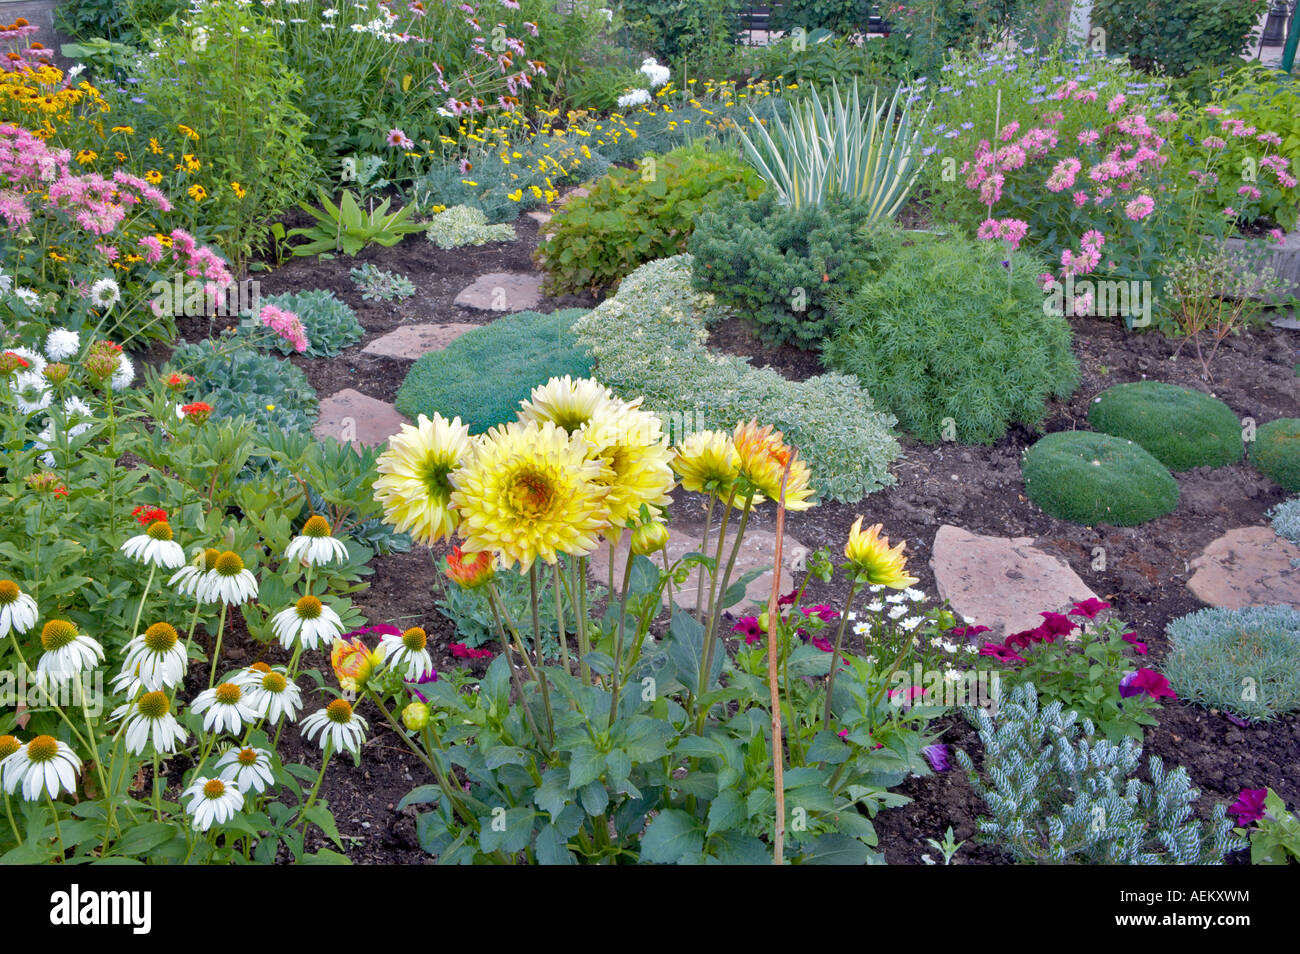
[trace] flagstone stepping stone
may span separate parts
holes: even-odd
[[[990,627],[989,637],[1000,637],[1035,627],[1042,622],[1043,611],[1066,611],[1075,601],[1083,601],[1097,596],[1063,559],[1036,547],[1032,537],[1006,538],[978,535],[953,525],[943,525],[936,534],[931,562],[939,598],[949,600],[952,610],[972,623]]]
[[[1254,605],[1288,604],[1300,611],[1300,571],[1291,562],[1300,558],[1300,548],[1280,537],[1268,525],[1233,529],[1212,542],[1189,564],[1194,572],[1186,585],[1197,598],[1213,606],[1237,609]]]
[[[531,219],[542,225],[548,224],[552,217],[551,213],[536,211],[531,211],[525,214]]]
[[[333,438],[341,442],[351,443],[356,448],[362,445],[374,447],[386,445],[390,437],[400,431],[402,425],[409,422],[392,405],[365,395],[352,389],[345,389],[322,400],[319,407],[319,418],[312,432],[319,438]]]
[[[540,275],[524,273],[491,273],[481,276],[456,296],[455,305],[482,310],[504,312],[516,312],[534,309],[540,300],[542,279]]]
[[[371,342],[363,348],[363,353],[408,360],[415,360],[427,352],[441,350],[468,331],[482,326],[466,322],[456,323],[420,324],[403,325]]]
[[[736,615],[747,613],[755,603],[766,607],[772,588],[776,538],[774,533],[750,528],[745,534],[731,577],[733,583],[752,569],[767,568],[747,585],[745,599],[729,609]],[[809,550],[787,534],[783,540],[781,594],[794,588],[793,568],[800,567]],[[690,552],[702,552],[700,532],[684,532],[674,529],[667,547],[669,564]],[[673,583],[672,594],[673,603],[684,609],[695,609],[700,569],[694,568],[683,587]],[[609,546],[603,543],[590,557],[589,572],[595,582],[603,584],[608,582]],[[630,531],[625,531],[615,554],[615,589],[620,588],[630,540]],[[710,536],[709,555],[716,555],[716,527]],[[723,564],[729,554],[735,526],[734,521],[725,548]],[[663,565],[663,554],[659,552],[649,557],[660,569]],[[709,578],[705,575],[704,606],[708,604]]]

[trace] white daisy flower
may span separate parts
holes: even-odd
[[[14,794],[21,784],[23,798],[28,801],[36,801],[47,795],[52,799],[58,797],[63,791],[74,792],[76,787],[76,775],[82,764],[72,748],[65,743],[46,734],[34,738],[0,763],[0,778],[7,793]]]
[[[194,780],[180,797],[190,799],[186,809],[193,819],[193,828],[207,832],[214,823],[223,824],[231,820],[243,806],[244,801],[243,794],[236,785],[218,778],[209,779],[202,776]]]
[[[206,573],[198,586],[197,596],[201,601],[210,603],[223,602],[229,605],[241,604],[256,597],[258,593],[258,585],[255,577],[245,566],[241,558],[232,551],[224,551],[214,559],[212,570]]]
[[[117,282],[110,278],[105,278],[97,281],[91,286],[90,299],[94,306],[100,308],[110,308],[120,300],[121,296]]]
[[[129,386],[135,377],[135,370],[131,359],[125,354],[120,354],[117,368],[110,381],[111,389],[115,391],[121,390]]]
[[[879,600],[874,600],[866,605],[865,609],[870,612],[878,613],[884,610],[884,603]]]
[[[7,636],[11,630],[21,634],[28,632],[35,624],[38,616],[38,608],[35,600],[30,595],[23,593],[20,587],[11,580],[0,580],[0,638]]]
[[[896,592],[885,597],[885,601],[892,604],[900,603],[907,598],[904,592]]]
[[[170,578],[169,583],[179,594],[197,600],[201,600],[201,592],[204,588],[203,582],[207,575],[214,569],[216,561],[221,552],[213,548],[207,548],[190,563],[180,569]]]
[[[31,415],[49,407],[53,399],[52,391],[48,382],[40,371],[28,370],[16,374],[10,382],[10,388],[14,395],[19,412],[24,415]]]
[[[242,791],[260,794],[274,784],[269,751],[258,748],[247,747],[239,749],[232,748],[221,756],[216,762],[216,766],[220,771],[219,776],[223,781],[232,782]]]
[[[313,595],[304,595],[292,606],[276,614],[272,622],[273,632],[285,649],[292,649],[295,643],[301,643],[304,649],[314,650],[322,643],[332,643],[342,632],[343,624],[336,611]]]
[[[888,616],[892,619],[896,620],[907,614],[908,610],[907,606],[897,605],[888,610]]]
[[[80,348],[80,337],[78,333],[65,327],[52,329],[46,339],[45,353],[49,360],[57,362],[64,362],[77,354]]]
[[[865,637],[871,633],[871,625],[865,621],[854,624],[854,634]]]
[[[909,599],[915,602],[924,600],[926,597],[923,591],[910,587],[903,590],[904,595]]]
[[[899,625],[906,631],[913,631],[922,621],[922,617],[910,617],[900,621]]]
[[[84,671],[94,669],[104,658],[104,650],[98,642],[90,637],[79,633],[75,624],[67,620],[55,619],[46,623],[41,634],[42,653],[37,666],[37,677],[47,677],[60,684]]]
[[[941,639],[935,642],[944,652],[951,654],[956,652],[958,648],[956,644],[948,640]]]
[[[305,523],[300,534],[293,539],[285,551],[285,558],[289,560],[301,560],[305,565],[320,566],[335,560],[342,562],[348,560],[348,551],[345,545],[331,535],[331,526],[326,519],[318,515],[312,515]]]
[[[153,521],[144,533],[131,537],[120,548],[128,557],[142,564],[168,569],[177,569],[185,565],[185,554],[181,546],[173,540],[173,532],[168,522],[164,520]]]
[[[953,668],[945,669],[944,676],[946,681],[954,682],[961,681],[964,677],[964,673],[960,670]]]
[[[969,643],[964,646],[964,650],[969,654],[975,655],[979,652],[979,647],[972,643]]]
[[[207,713],[203,725],[205,731],[226,731],[236,736],[244,725],[256,721],[259,715],[245,702],[243,689],[238,683],[228,682],[202,692],[196,697],[191,705],[191,711],[197,714]]]
[[[306,717],[300,724],[300,731],[309,741],[319,734],[319,745],[323,749],[330,745],[334,751],[345,750],[358,755],[368,725],[363,718],[355,714],[350,703],[343,699],[335,699],[324,708]]]
[[[187,733],[171,712],[171,702],[164,691],[150,691],[134,701],[119,707],[111,713],[111,720],[126,719],[123,731],[127,751],[132,754],[139,755],[144,753],[151,740],[154,750],[161,754],[173,754],[178,744],[185,741]]]
[[[177,630],[166,622],[159,622],[152,625],[126,645],[123,675],[132,674],[147,691],[168,689],[181,684],[187,668],[186,648],[180,642]]]
[[[248,705],[271,724],[277,724],[285,717],[294,722],[302,708],[301,690],[282,670],[267,668],[263,671],[257,671],[250,667],[239,674],[236,679],[244,690]]]
[[[402,670],[404,680],[408,682],[416,682],[434,670],[433,662],[426,648],[427,642],[426,632],[421,627],[413,627],[398,635],[384,635],[380,642],[380,648],[390,668]]]

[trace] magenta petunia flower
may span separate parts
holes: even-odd
[[[1044,623],[1040,625],[1039,629],[1045,629],[1052,637],[1070,635],[1076,628],[1076,624],[1066,615],[1053,612],[1043,612],[1039,614],[1044,618]]]
[[[1082,616],[1090,620],[1095,619],[1102,611],[1111,607],[1111,604],[1092,597],[1085,601],[1073,603],[1074,609],[1068,614],[1074,616]]]
[[[1015,652],[1013,648],[1005,645],[994,643],[986,643],[980,647],[979,655],[988,656],[1002,662],[1017,663],[1023,663],[1027,661]]]
[[[1236,817],[1239,826],[1244,827],[1265,817],[1266,816],[1265,803],[1268,789],[1242,789],[1235,803],[1227,809],[1227,813]]]
[[[1137,635],[1134,631],[1129,633],[1123,634],[1122,639],[1134,647],[1135,652],[1139,655],[1146,655],[1148,652],[1148,645],[1137,639]]]
[[[1122,698],[1130,698],[1144,693],[1154,699],[1168,698],[1176,701],[1177,696],[1170,686],[1167,677],[1148,668],[1141,668],[1133,672],[1129,673],[1120,680],[1119,689]]]

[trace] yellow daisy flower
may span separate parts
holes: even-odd
[[[858,582],[885,586],[895,589],[903,589],[915,584],[919,580],[906,572],[906,559],[903,554],[905,544],[901,542],[891,549],[888,537],[881,535],[882,525],[877,523],[864,532],[860,529],[864,518],[859,516],[853,525],[844,552],[858,576]]]
[[[457,514],[449,507],[452,490],[449,475],[463,463],[471,447],[467,428],[457,417],[450,421],[436,413],[432,420],[420,414],[416,426],[403,425],[401,432],[390,439],[388,448],[378,459],[379,478],[374,482],[375,499],[385,507],[384,520],[426,546],[450,536],[457,526]]]

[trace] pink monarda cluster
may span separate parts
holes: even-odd
[[[288,343],[299,353],[306,351],[308,344],[306,333],[299,316],[292,312],[272,304],[262,305],[259,315],[261,323],[272,330]]]

